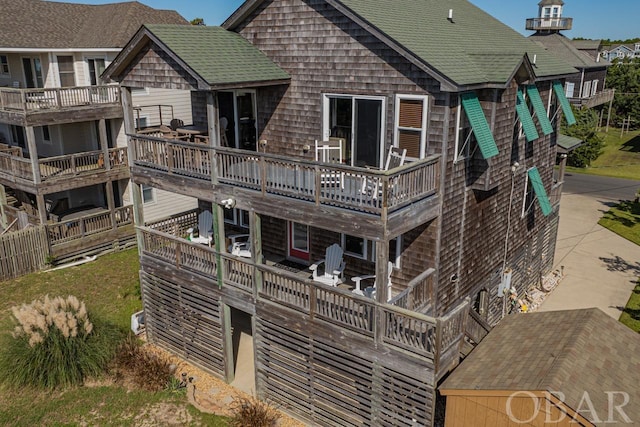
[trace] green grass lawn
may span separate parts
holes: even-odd
[[[628,201],[620,204],[610,209],[599,222],[600,225],[639,245],[640,245],[640,203]]]
[[[49,426],[76,425],[122,426],[145,425],[167,425],[162,416],[179,414],[182,418],[181,425],[197,425],[220,426],[226,425],[222,418],[201,413],[189,405],[185,395],[171,392],[152,393],[140,391],[131,391],[115,386],[84,387],[51,391],[0,389],[0,426],[24,426],[28,425]],[[128,331],[130,324],[130,315],[141,308],[138,273],[139,266],[136,248],[101,257],[91,263],[52,272],[31,274],[11,281],[0,282],[0,330],[5,331],[12,325],[10,311],[12,306],[30,302],[34,299],[45,295],[56,296],[74,295],[85,302],[89,313]]]
[[[640,280],[632,293],[630,298],[620,318],[620,322],[626,325],[633,330],[640,333]]]
[[[619,129],[610,128],[609,133],[600,133],[599,135],[604,138],[605,146],[600,157],[594,161],[590,167],[584,169],[568,167],[566,171],[576,173],[583,173],[621,178],[640,180],[640,131],[627,132],[622,138]]]

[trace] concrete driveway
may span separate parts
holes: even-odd
[[[596,307],[618,320],[640,275],[640,247],[597,224],[603,213],[622,198],[631,199],[640,182],[627,181],[623,198],[620,193],[624,180],[589,177],[587,181],[596,179],[598,183],[597,190],[593,191],[579,190],[585,186],[570,182],[565,186],[565,190],[578,189],[576,193],[567,192],[563,193],[560,211],[560,220],[557,245],[555,255],[555,269],[564,266],[565,277],[559,285],[545,300],[537,311],[547,311]],[[574,176],[575,181],[585,181],[580,176]],[[597,186],[587,186],[593,189]],[[566,179],[571,182],[572,177]]]

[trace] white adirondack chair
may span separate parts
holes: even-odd
[[[374,275],[368,275],[364,276],[351,277],[351,280],[355,282],[356,287],[352,291],[352,293],[363,296],[365,295],[364,289],[362,287],[362,281],[370,279],[374,279],[377,277]],[[388,265],[387,278],[387,282],[386,286],[387,290],[387,301],[391,300],[391,288],[392,290],[391,276],[393,269],[393,263],[389,261]],[[375,298],[377,288],[375,280],[373,286],[369,295],[373,298]]]
[[[406,157],[406,150],[391,146],[389,150],[384,168],[381,170],[387,171],[404,165]],[[369,196],[374,199],[378,198],[381,191],[381,182],[377,179],[370,179],[368,178],[363,181],[361,192]]]
[[[251,249],[249,240],[250,236],[249,234],[238,234],[227,236],[231,243],[228,249],[228,251],[233,255],[246,258],[251,258]]]
[[[309,268],[312,272],[312,279],[330,286],[336,286],[343,282],[343,273],[345,266],[343,259],[343,249],[337,244],[333,244],[326,249],[325,258],[314,263]],[[324,264],[324,270],[321,272],[319,271],[322,264]]]
[[[206,210],[201,212],[198,216],[198,236],[194,236],[194,229],[190,227],[187,231],[189,234],[189,240],[196,243],[207,244],[210,246],[212,245],[213,237],[213,220],[212,213]]]

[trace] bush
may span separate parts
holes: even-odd
[[[110,371],[115,381],[144,390],[155,392],[170,388],[174,368],[170,361],[144,350],[136,337],[130,334],[120,345],[116,351],[116,355],[111,365]]]
[[[0,380],[10,386],[31,386],[51,388],[82,384],[85,378],[101,374],[113,355],[120,334],[118,330],[111,326],[89,318],[85,304],[73,296],[50,298],[46,296],[29,304],[12,307],[12,314],[16,325],[12,333],[4,336],[3,349],[0,354]]]
[[[254,397],[249,398],[241,397],[235,397],[231,405],[231,410],[233,415],[230,421],[230,425],[236,427],[270,427],[275,426],[277,421],[280,417],[280,413],[268,403],[261,401]]]

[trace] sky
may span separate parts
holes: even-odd
[[[578,37],[596,39],[622,40],[640,37],[640,29],[637,24],[637,18],[640,14],[640,0],[607,0],[605,7],[603,0],[565,0],[563,16],[573,18],[573,30],[562,33],[571,38]],[[138,0],[143,4],[160,9],[174,9],[189,21],[197,17],[203,18],[207,25],[219,25],[242,4],[244,0]],[[526,19],[537,17],[538,11],[537,0],[469,0],[474,4],[524,35],[531,35],[524,29]],[[121,0],[65,0],[66,2],[92,4],[112,3]],[[606,12],[619,11],[615,16]]]

